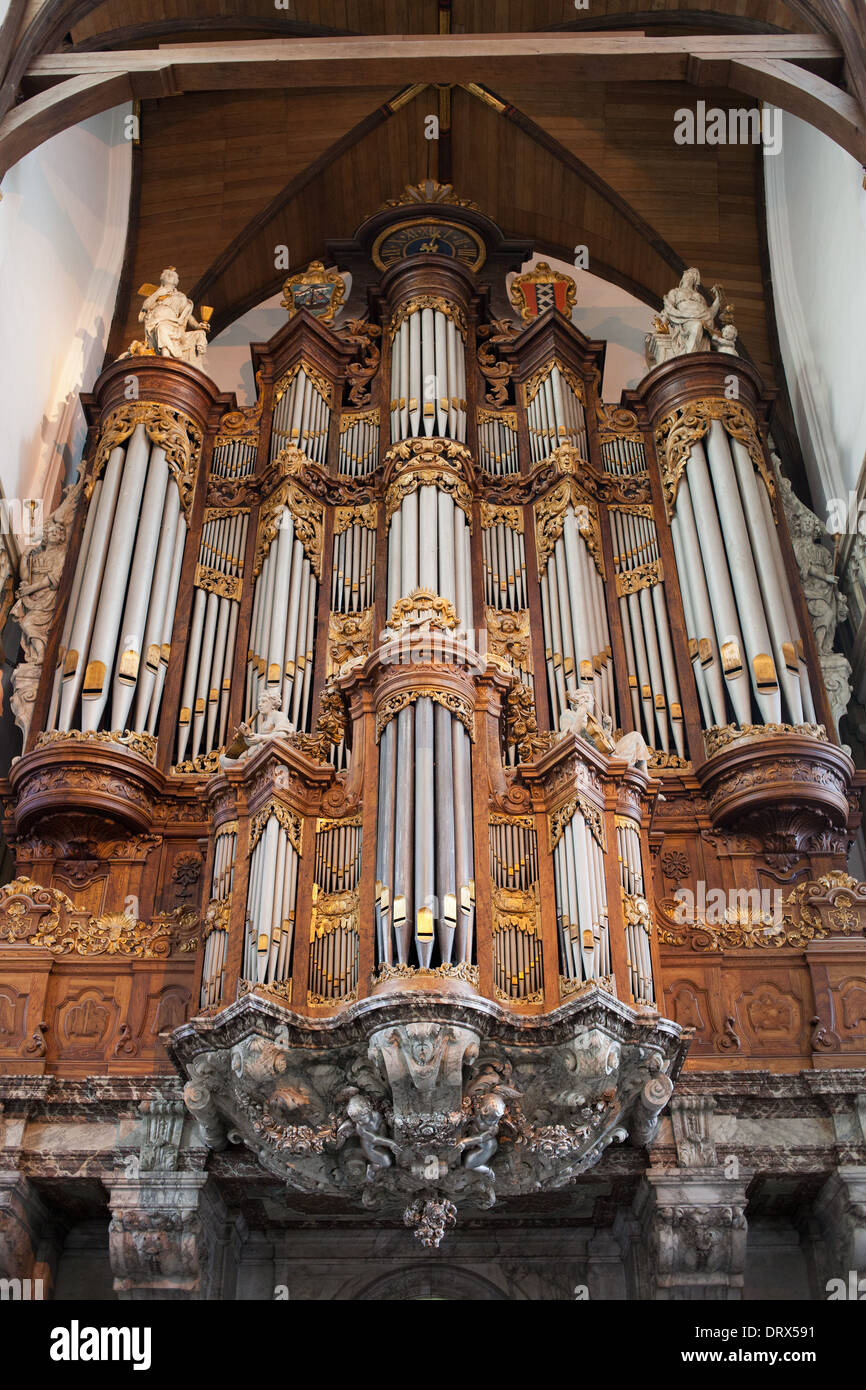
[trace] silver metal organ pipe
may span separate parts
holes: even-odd
[[[743,659],[748,661],[754,698],[765,722],[779,722],[781,718],[781,700],[776,669],[769,669],[772,647],[746,524],[726,432],[720,421],[714,419],[710,424],[706,451],[740,623],[746,649]],[[697,477],[701,477],[700,460]]]
[[[69,730],[84,676],[94,622],[97,596],[100,591],[110,540],[110,534],[118,497],[126,454],[124,448],[119,446],[111,453],[97,497],[95,488],[90,507],[96,512],[89,548],[81,551],[78,565],[83,571],[61,682],[61,699],[57,727],[64,731]]]
[[[688,587],[696,626],[695,634],[701,650],[701,663],[708,692],[713,709],[714,722],[720,726],[727,722],[724,686],[720,656],[710,598],[687,477],[683,476],[680,483],[672,529],[681,583]]]
[[[127,446],[126,459],[109,541],[105,569],[112,579],[111,583],[102,585],[89,646],[88,661],[82,693],[81,727],[85,731],[97,730],[108,696],[108,673],[114,660],[130,562],[130,536],[134,535],[146,481],[150,451],[150,445],[143,425],[137,425]]]
[[[186,520],[181,516],[175,538],[175,543],[163,622],[159,669],[156,675],[147,716],[146,730],[150,733],[155,733],[161,704],[161,700],[171,652],[171,642],[187,534]]]
[[[422,910],[432,914],[436,912],[435,889],[435,800],[438,789],[434,792],[433,702],[426,696],[417,701],[415,708],[414,823],[415,917],[413,924],[418,962],[423,967],[429,966],[434,944],[432,919],[428,923],[422,919]]]
[[[88,559],[103,482],[101,478],[95,482],[88,509],[78,559],[69,596],[52,691],[52,696],[46,724],[47,729],[54,728],[57,714],[62,680],[79,598]]]
[[[714,496],[702,444],[696,441],[692,447],[687,473],[680,486],[687,482],[701,536],[701,552],[727,687],[739,724],[749,723],[751,718],[749,678],[744,665],[749,659],[744,647]]]

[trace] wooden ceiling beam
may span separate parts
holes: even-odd
[[[125,76],[131,96],[141,98],[187,92],[276,88],[338,88],[420,82],[482,82],[493,87],[530,78],[546,84],[613,80],[717,82],[723,72],[732,90],[777,103],[823,131],[861,162],[866,164],[866,120],[859,105],[826,80],[795,65],[806,62],[813,68],[839,62],[840,52],[833,41],[821,35],[705,36],[680,38],[625,35],[452,35],[257,41],[161,47],[154,51],[46,55],[32,64],[27,77],[33,86],[50,88],[25,101],[0,123],[0,178],[13,163],[50,136],[92,114],[97,91],[105,91],[104,110],[118,99],[109,95]]]

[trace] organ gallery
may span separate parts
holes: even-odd
[[[251,352],[255,399],[243,407],[208,377],[208,314],[169,268],[141,288],[141,337],[105,368],[84,400],[88,430],[82,466],[31,557],[32,585],[18,600],[24,640],[13,700],[23,743],[1,788],[13,867],[0,895],[0,1067],[11,1165],[0,1170],[0,1262],[4,1272],[55,1280],[73,1245],[90,1280],[116,1298],[259,1298],[303,1275],[307,1297],[411,1297],[411,1278],[369,1296],[371,1242],[384,1234],[394,1268],[450,1269],[520,1238],[534,1259],[524,1297],[567,1297],[578,1282],[598,1298],[739,1299],[772,1245],[776,1194],[797,1188],[801,1244],[818,1280],[855,1265],[863,1238],[863,1068],[866,1064],[866,887],[847,871],[863,779],[840,741],[793,542],[804,530],[768,439],[769,392],[738,344],[729,303],[689,267],[647,324],[647,374],[615,402],[601,396],[606,349],[571,323],[576,284],[449,186],[430,179],[395,196],[283,285],[284,324]]]

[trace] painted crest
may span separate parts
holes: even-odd
[[[510,293],[511,300],[525,323],[554,308],[570,319],[576,300],[576,285],[573,279],[552,269],[547,262],[539,262],[535,268],[529,272],[516,277],[511,286]]]
[[[314,260],[309,265],[306,271],[290,277],[284,283],[281,303],[287,310],[290,318],[302,308],[325,323],[331,323],[345,296],[345,285],[341,274],[335,269],[325,270],[323,262]]]

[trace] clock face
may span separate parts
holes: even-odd
[[[483,264],[486,254],[483,242],[474,232],[457,224],[436,220],[417,220],[386,229],[375,242],[372,252],[372,259],[377,268],[384,270],[399,261],[422,255],[436,255],[456,259],[475,272]]]

